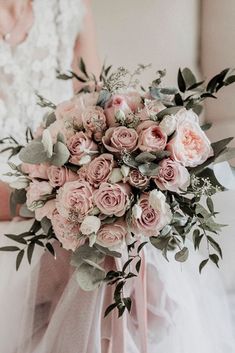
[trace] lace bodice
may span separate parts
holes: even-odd
[[[12,49],[6,42],[0,41],[0,138],[4,137],[10,134],[22,141],[27,125],[34,129],[39,125],[43,115],[43,110],[36,103],[37,99],[35,93],[36,91],[53,102],[57,103],[72,96],[72,81],[63,81],[56,79],[56,69],[70,70],[73,56],[73,50],[76,37],[81,29],[84,10],[83,4],[83,0],[33,0],[34,23],[25,41]]]

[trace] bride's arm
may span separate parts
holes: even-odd
[[[91,0],[85,0],[86,8],[86,12],[85,17],[83,23],[83,29],[78,38],[75,44],[74,52],[73,69],[74,72],[78,72],[78,62],[79,58],[83,58],[85,62],[87,67],[87,71],[94,73],[98,77],[101,67],[98,55],[96,44],[95,28],[94,23],[91,6]],[[74,84],[75,91],[77,91],[81,88],[81,84],[75,79]]]
[[[10,196],[11,191],[7,184],[1,181],[0,182],[0,221],[4,221],[9,220],[12,218],[10,214],[9,202]]]

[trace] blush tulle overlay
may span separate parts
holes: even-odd
[[[39,251],[35,256],[31,266],[24,262],[17,273],[15,269],[15,253],[0,253],[0,304],[1,308],[0,323],[0,352],[9,353],[151,353],[228,353],[235,352],[235,345],[225,293],[217,271],[214,267],[207,266],[202,275],[198,274],[199,255],[192,256],[187,263],[180,265],[171,258],[168,263],[157,250],[149,245],[144,248],[144,259],[142,268],[139,278],[132,281],[129,285],[127,290],[132,297],[133,303],[131,315],[124,315],[121,319],[117,319],[117,312],[112,312],[107,318],[103,317],[105,309],[112,299],[112,287],[103,286],[94,292],[84,292],[79,288],[71,267],[68,253],[61,248],[57,248],[57,261],[50,254]],[[1,240],[0,245],[9,244],[9,239],[4,240],[3,233],[21,233],[29,227],[29,221],[0,223]]]

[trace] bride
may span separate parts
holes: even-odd
[[[182,268],[172,260],[168,263],[156,250],[150,247],[145,250],[145,269],[140,280],[134,280],[129,290],[134,302],[132,314],[117,320],[115,313],[103,320],[103,313],[110,296],[109,290],[103,287],[96,291],[87,293],[80,289],[74,278],[67,253],[58,247],[56,261],[48,254],[39,251],[30,267],[25,262],[17,274],[14,267],[15,259],[14,254],[0,253],[0,352],[5,353],[171,353],[231,353],[235,350],[227,304],[223,288],[213,268],[208,267],[200,277],[197,272],[197,266],[200,261],[197,254]],[[26,127],[37,128],[43,113],[40,107],[36,105],[35,90],[55,103],[71,98],[74,88],[70,81],[57,81],[56,76],[56,69],[75,69],[78,55],[83,57],[91,71],[97,72],[99,67],[94,45],[92,19],[89,8],[89,3],[81,0],[0,0],[0,139],[10,134],[23,143]],[[3,233],[20,233],[29,228],[30,221],[21,220],[17,218],[9,222],[9,191],[2,181],[0,187],[1,247],[5,241]],[[4,173],[6,166],[6,158],[2,158],[0,173]]]

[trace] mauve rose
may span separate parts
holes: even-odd
[[[87,177],[86,177],[90,184],[97,188],[101,183],[106,182],[109,178],[111,174],[112,170],[114,166],[114,160],[112,155],[110,154],[103,154],[98,157],[95,158],[87,167]]]
[[[35,219],[39,221],[41,221],[44,217],[48,217],[46,218],[51,219],[54,212],[56,208],[55,199],[54,199],[46,202],[42,207],[38,208],[35,209]]]
[[[73,181],[78,180],[78,178],[77,174],[73,172],[69,169],[65,167],[61,167],[51,166],[48,169],[48,177],[50,184],[54,187],[63,186],[65,182],[69,181]]]
[[[121,126],[117,127],[110,128],[106,131],[105,135],[102,140],[104,145],[107,150],[114,153],[118,153],[126,151],[130,152],[135,150],[137,147],[138,139],[138,135],[136,131],[134,129],[125,127],[126,126]]]
[[[72,156],[70,158],[70,162],[78,166],[81,159],[81,158],[87,156],[85,155],[89,155],[92,157],[94,156],[98,149],[97,145],[82,131],[76,133],[69,139],[68,144],[67,144]]]
[[[200,127],[198,117],[192,110],[181,109],[176,115],[177,119],[176,131],[173,137],[168,144],[167,148],[172,154],[172,158],[187,167],[195,167],[205,162],[209,157],[213,155],[213,151],[209,140],[206,135]]]
[[[158,174],[156,178],[154,178],[154,180],[159,189],[164,190],[169,190],[173,192],[180,192],[180,189],[185,190],[186,190],[190,183],[190,175],[187,169],[178,162],[172,160],[172,159],[168,158],[167,159],[163,159],[159,164],[160,169]]]
[[[144,108],[139,111],[137,115],[141,121],[149,120],[150,117],[154,116],[158,113],[166,108],[162,103],[161,101],[150,99],[145,99],[144,104]]]
[[[39,181],[35,179],[33,179],[29,186],[27,190],[27,194],[26,195],[27,199],[26,203],[28,208],[30,209],[31,206],[34,201],[37,201],[41,199],[42,197],[43,196],[51,194],[51,193],[53,189],[51,185],[48,182],[44,181]]]
[[[48,180],[48,175],[47,173],[48,169],[48,165],[46,164],[37,164],[39,165],[33,164],[23,163],[22,162],[21,167],[22,172],[28,174],[30,178],[38,178],[46,180]]]
[[[137,206],[140,207],[142,212],[139,212],[137,219],[133,214],[132,221],[132,228],[134,233],[138,235],[151,236],[158,236],[159,232],[164,226],[170,222],[171,216],[170,209],[166,208],[167,212],[163,211],[161,208],[155,209],[150,205],[149,200],[149,193],[143,193],[138,201]]]
[[[82,124],[81,111],[78,107],[74,101],[70,100],[69,101],[65,101],[61,103],[56,107],[55,111],[55,115],[57,120],[61,120],[66,121],[77,126],[81,126]]]
[[[94,137],[95,141],[100,141],[102,137],[103,133],[103,132],[106,128],[106,118],[103,110],[101,107],[95,106],[97,107],[89,107],[84,110],[82,114],[82,119],[83,125],[89,137],[95,136]]]
[[[120,217],[124,215],[130,204],[130,199],[131,189],[129,185],[120,183],[121,184],[116,184],[102,183],[99,188],[99,189],[94,192],[94,202],[100,211],[105,215],[114,215]]]
[[[53,229],[57,238],[60,242],[62,245],[64,249],[69,250],[75,251],[78,247],[84,244],[85,239],[86,238],[80,237],[79,232],[80,225],[76,223],[71,222],[65,218],[61,216],[58,212],[54,212],[51,219]]]
[[[99,230],[97,234],[96,241],[96,243],[104,247],[106,247],[113,250],[113,249],[117,249],[117,247],[119,247],[124,243],[128,233],[127,230],[127,224],[123,221],[120,220],[110,224],[103,224]]]
[[[137,131],[139,135],[139,139],[138,146],[141,151],[150,152],[154,152],[163,151],[166,145],[167,141],[167,136],[155,122],[149,120],[143,122],[138,126]]]
[[[57,209],[60,214],[67,219],[70,219],[81,223],[86,216],[92,211],[93,207],[93,200],[92,202],[93,194],[93,190],[89,183],[85,181],[73,181],[71,182],[67,182],[59,189],[57,194],[56,201]]]
[[[140,189],[144,188],[148,185],[149,181],[149,178],[146,176],[142,175],[138,169],[134,169],[129,172],[128,179],[129,184],[130,184],[135,187]]]

